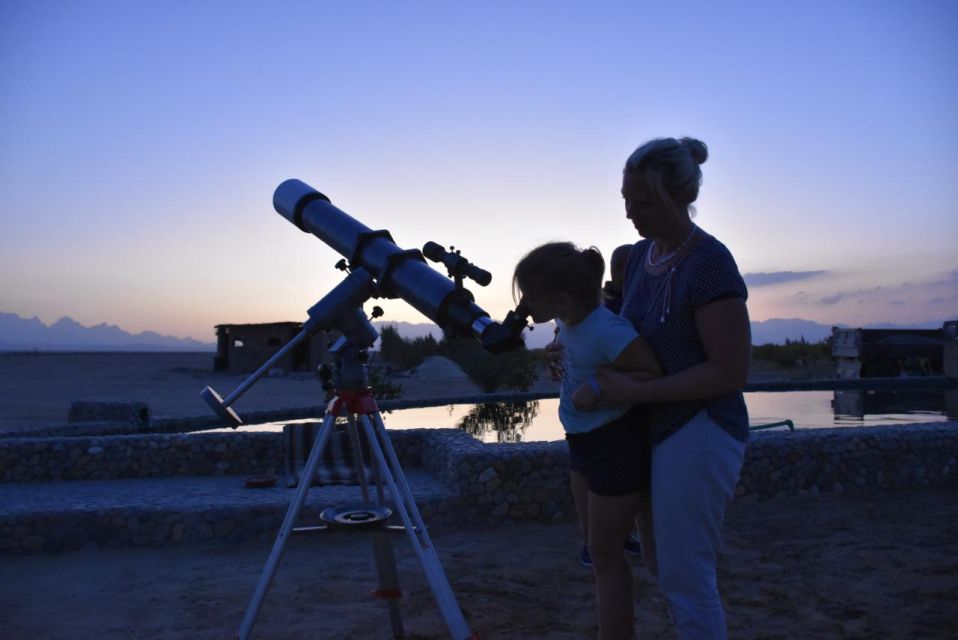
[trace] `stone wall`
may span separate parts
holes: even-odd
[[[956,481],[958,451],[958,423],[824,429],[752,433],[737,494],[768,497],[841,490],[852,488],[910,486]],[[158,434],[64,438],[24,438],[0,440],[0,482],[19,482],[109,479],[179,476],[279,474],[283,469],[281,433],[241,432],[224,433]],[[471,497],[479,511],[490,510],[521,519],[555,512],[555,505],[541,497],[567,483],[566,446],[564,442],[506,444],[484,444],[455,429],[413,429],[388,432],[403,466],[422,466],[434,472],[447,485]]]
[[[73,480],[95,480],[183,476],[280,474],[283,470],[282,433],[236,431],[229,433],[171,434],[154,434],[114,436],[0,439],[0,483]],[[418,466],[423,443],[421,438],[410,432],[393,432],[390,437],[402,465]]]
[[[958,483],[958,422],[915,425],[798,430],[784,433],[755,433],[750,441],[736,495],[765,498],[812,494],[821,492],[921,486]]]
[[[181,476],[253,475],[282,472],[282,434],[233,432],[186,435],[112,436],[91,438],[13,439],[0,440],[0,481],[0,497],[7,495],[8,505],[0,505],[0,552],[52,552],[86,546],[155,546],[193,541],[265,538],[274,535],[289,500],[284,493],[274,505],[257,504],[254,494],[243,494],[230,504],[207,505],[196,498],[187,504],[178,492],[195,481]],[[861,491],[958,483],[958,422],[902,426],[755,432],[749,445],[736,495],[740,498],[763,499],[824,492]],[[549,522],[570,520],[575,516],[568,484],[566,443],[484,444],[454,429],[416,429],[388,432],[404,468],[443,488],[427,497],[415,491],[423,517],[430,526],[484,525],[526,520]],[[136,478],[180,476],[159,482],[170,486],[162,507],[134,502],[118,507],[71,505],[59,511],[29,509],[29,500],[15,498],[38,481]]]
[[[25,438],[0,440],[0,482],[16,482],[113,479],[194,475],[253,474],[278,473],[281,469],[281,440],[276,433],[215,433],[188,435],[165,435],[161,434],[59,438]]]
[[[736,496],[762,499],[831,492],[937,485],[958,482],[958,422],[894,426],[755,432],[749,443]],[[439,519],[444,525],[456,520],[463,523],[495,523],[513,520],[555,520],[572,517],[565,442],[485,445],[451,430],[429,431],[422,433],[432,443],[424,448],[422,463],[464,496],[463,511]]]

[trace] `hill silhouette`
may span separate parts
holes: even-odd
[[[14,313],[0,312],[0,351],[40,350],[45,351],[215,351],[215,342],[203,342],[190,338],[180,338],[149,331],[132,334],[115,325],[104,323],[87,327],[66,315],[50,325],[46,325],[36,317],[23,318]],[[831,325],[798,318],[786,319],[775,318],[751,323],[753,344],[782,344],[787,340],[798,340],[802,338],[809,342],[818,342],[831,335]],[[442,338],[442,330],[432,322],[417,323],[390,321],[374,322],[377,329],[387,325],[395,326],[402,337],[410,340],[431,335],[438,340]],[[525,330],[524,336],[528,349],[542,348],[553,339],[554,323],[537,324],[533,331]],[[898,325],[887,323],[871,323],[863,326],[867,328],[915,328],[934,329],[942,327],[943,321],[929,321],[912,325]]]
[[[191,338],[180,338],[149,331],[132,334],[115,325],[103,323],[88,328],[66,315],[50,325],[46,325],[36,317],[22,318],[16,314],[0,312],[0,350],[7,351],[33,350],[58,351],[215,351],[215,344],[201,342]]]

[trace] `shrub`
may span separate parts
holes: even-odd
[[[445,340],[438,342],[431,336],[407,340],[400,336],[396,328],[388,325],[381,329],[380,358],[401,370],[418,366],[425,358],[436,355],[442,355],[453,361],[479,386],[487,393],[502,388],[510,388],[527,391],[536,380],[541,360],[540,356],[523,348],[498,355],[493,355],[484,351],[477,340],[466,338]]]
[[[488,393],[501,388],[509,388],[527,391],[538,377],[538,358],[524,348],[512,350],[503,354],[494,355],[484,351],[478,341],[467,339],[457,339],[442,342],[442,354],[454,362],[468,375],[470,379]]]
[[[380,332],[381,341],[380,352],[380,357],[401,370],[415,367],[422,363],[425,358],[435,355],[439,352],[439,343],[430,335],[409,341],[401,337],[394,326],[388,325],[383,327]]]
[[[382,367],[378,366],[370,366],[369,371],[369,382],[373,395],[376,400],[390,400],[400,398],[403,392],[403,388],[401,384],[390,381],[384,374]]]
[[[773,344],[768,344],[753,346],[752,355],[754,359],[771,361],[783,367],[789,368],[799,366],[808,366],[822,360],[828,361],[832,359],[831,350],[831,338],[819,342],[809,343],[802,338],[798,341],[786,340],[785,345]]]

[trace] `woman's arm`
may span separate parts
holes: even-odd
[[[751,356],[751,343],[750,326],[745,299],[737,297],[714,301],[698,308],[695,313],[696,326],[706,355],[705,361],[675,374],[646,381],[637,381],[622,373],[608,369],[603,369],[595,376],[602,391],[602,401],[613,404],[684,401],[714,397],[743,387],[747,380]]]
[[[622,351],[612,365],[615,370],[622,372],[634,380],[649,380],[663,375],[664,371],[655,353],[649,344],[644,338],[636,337]],[[596,394],[591,383],[587,381],[580,385],[573,394],[572,398],[574,406],[580,410],[589,410],[595,407],[599,400],[605,400],[601,394]]]
[[[646,378],[664,375],[664,371],[651,345],[643,337],[637,337],[627,345],[613,363],[613,368],[619,371],[636,373]]]

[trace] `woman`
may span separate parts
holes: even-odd
[[[697,139],[655,139],[639,147],[628,159],[623,174],[622,190],[627,216],[644,239],[633,246],[626,271],[622,313],[651,345],[667,374],[655,380],[634,380],[622,373],[603,369],[598,376],[602,402],[647,404],[653,450],[651,476],[653,529],[657,547],[659,585],[667,600],[680,638],[726,638],[726,625],[715,577],[722,520],[738,479],[748,435],[748,417],[741,390],[747,379],[750,357],[750,326],[746,307],[747,289],[727,248],[692,222],[690,213],[701,183],[701,165],[707,159],[707,147]]]

